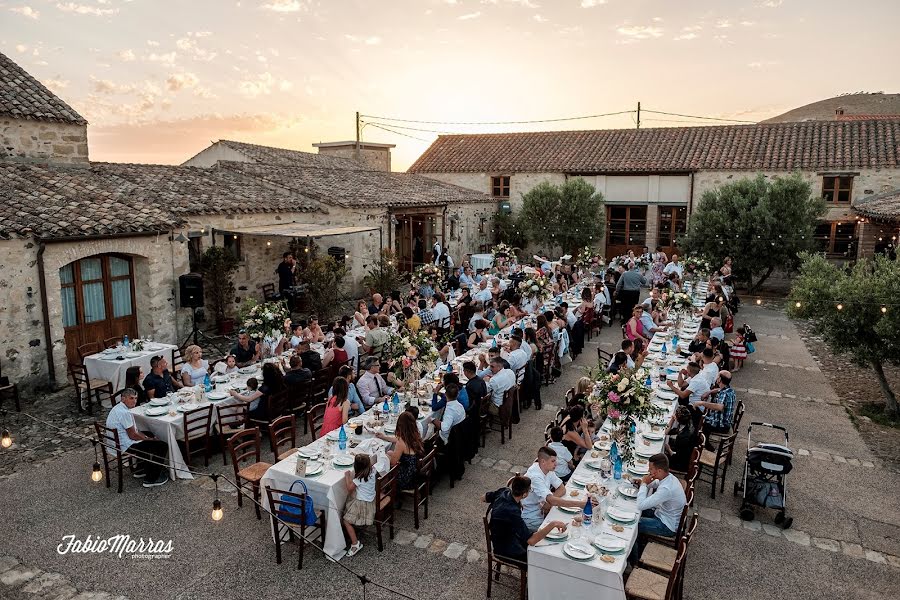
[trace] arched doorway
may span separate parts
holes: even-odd
[[[67,361],[80,363],[77,350],[80,345],[91,342],[102,342],[107,338],[137,335],[137,323],[134,297],[134,265],[131,257],[119,254],[104,254],[87,257],[66,265],[59,270],[61,289],[62,314],[65,337]]]

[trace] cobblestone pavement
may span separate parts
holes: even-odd
[[[736,390],[748,409],[722,495],[710,499],[710,483],[698,483],[696,505],[702,519],[689,553],[685,597],[693,599],[740,598],[770,600],[772,596],[804,600],[857,598],[893,600],[900,585],[900,513],[896,491],[900,481],[865,444],[842,407],[843,398],[828,384],[826,364],[817,362],[807,350],[798,331],[782,312],[750,305],[738,315],[760,332],[759,350],[735,378]],[[147,490],[128,477],[121,495],[89,481],[92,450],[63,438],[44,449],[41,430],[20,424],[11,426],[18,445],[0,456],[0,468],[14,477],[0,477],[0,504],[3,508],[5,532],[0,538],[0,569],[12,573],[0,579],[0,598],[12,600],[40,597],[108,600],[123,595],[134,600],[275,597],[301,594],[302,598],[363,598],[358,578],[326,560],[307,547],[302,571],[296,570],[297,547],[287,547],[282,565],[276,565],[268,521],[258,521],[247,501],[240,510],[230,486],[219,484],[226,518],[217,524],[209,520],[215,485],[206,477]],[[364,551],[341,564],[414,598],[433,597],[442,600],[473,600],[486,592],[481,494],[503,485],[511,473],[525,471],[542,439],[543,430],[568,389],[596,362],[596,348],[614,349],[622,338],[614,327],[587,344],[584,354],[566,368],[557,383],[543,390],[545,405],[542,411],[526,410],[505,445],[494,434],[452,490],[444,480],[435,490],[427,518],[416,531],[409,506],[398,512],[396,536],[378,553],[372,530],[363,533]],[[774,526],[771,512],[759,508],[753,522],[737,518],[740,502],[730,490],[743,471],[747,424],[755,420],[785,424],[797,456],[788,483],[788,506],[795,525],[787,531]],[[59,555],[55,550],[64,534],[107,536],[122,534],[173,540],[175,549],[170,559],[149,561],[94,555]],[[40,402],[41,413],[82,431],[91,419],[73,416],[64,397]],[[365,598],[401,598],[369,585]],[[493,598],[515,599],[516,591],[495,588]],[[232,473],[214,454],[210,470]],[[38,580],[50,583],[37,595],[27,586]]]

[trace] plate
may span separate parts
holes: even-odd
[[[587,460],[589,461],[585,461],[585,465],[590,469],[597,471],[601,470],[600,461],[601,460]]]
[[[655,393],[660,399],[669,400],[674,400],[678,397],[676,393],[670,390],[664,390],[658,389]]]
[[[298,456],[308,459],[314,459],[319,457],[321,453],[319,450],[308,448],[302,448],[297,451]]]
[[[257,370],[255,366],[249,366],[247,367],[243,367],[238,369],[238,372],[242,374],[248,374],[253,373]]]
[[[626,541],[607,534],[602,534],[593,539],[593,545],[605,552],[612,553],[617,553],[625,551],[628,545]]]
[[[664,439],[665,435],[663,432],[652,432],[648,431],[641,434],[641,436],[645,439],[653,441],[658,441]]]
[[[571,542],[567,542],[563,547],[563,553],[570,558],[580,561],[587,561],[591,560],[596,556],[596,552],[593,547],[590,546],[576,545]]]
[[[177,411],[182,413],[197,409],[200,406],[193,404],[181,404],[176,407]]]
[[[593,483],[595,479],[592,475],[588,474],[576,474],[571,477],[570,482],[583,486],[587,485],[589,483]]]
[[[162,416],[168,413],[168,406],[156,406],[154,407],[150,407],[145,410],[145,415],[153,417],[154,416]]]
[[[154,398],[149,401],[150,405],[155,407],[168,406],[170,402],[168,398]]]
[[[657,453],[652,452],[648,450],[643,450],[637,447],[633,450],[635,455],[642,458],[650,458]]]
[[[598,441],[594,442],[593,447],[598,450],[606,451],[610,450],[611,446],[611,440],[602,441],[598,440]]]
[[[649,469],[648,465],[636,466],[638,465],[629,466],[627,470],[633,474],[642,476],[649,474]]]
[[[386,424],[383,429],[384,434],[392,434],[396,432],[396,425],[388,424]]]
[[[307,467],[306,476],[314,476],[319,474],[323,471],[324,467],[323,463],[315,462],[308,462]]]
[[[333,459],[334,466],[339,467],[349,467],[353,466],[354,462],[354,457],[349,455],[342,454],[336,455]]]
[[[220,400],[228,398],[229,394],[219,391],[212,391],[207,394],[208,399],[213,400]]]
[[[583,509],[580,507],[570,507],[566,506],[564,507],[559,507],[561,511],[571,514],[573,514],[580,513]]]
[[[623,523],[631,523],[636,519],[637,515],[635,512],[621,509],[614,507],[610,507],[607,511],[607,516],[616,521]]]
[[[338,441],[339,439],[339,429],[338,429],[330,431],[326,435],[326,439],[332,441]]]
[[[630,484],[627,484],[619,486],[618,491],[624,496],[630,498],[636,498],[638,493],[639,489]]]
[[[124,355],[128,358],[136,358],[142,356],[142,352],[128,352]]]
[[[562,531],[555,529],[547,534],[545,539],[552,542],[560,542],[564,541],[568,539],[569,535],[568,531]]]

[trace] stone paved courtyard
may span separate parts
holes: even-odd
[[[757,352],[733,382],[747,410],[724,493],[711,500],[709,483],[699,483],[696,504],[702,519],[688,555],[685,597],[691,599],[746,598],[897,599],[900,579],[900,476],[871,452],[795,326],[779,310],[751,305],[737,315],[761,333]],[[6,530],[0,540],[0,598],[13,600],[39,598],[113,599],[294,597],[313,598],[364,598],[357,578],[307,548],[304,570],[296,571],[296,548],[287,549],[282,566],[276,564],[267,521],[257,521],[249,505],[239,510],[232,495],[224,493],[225,519],[217,524],[208,519],[214,493],[210,481],[178,482],[147,491],[129,476],[123,495],[90,482],[91,449],[57,435],[43,446],[37,427],[18,437],[24,421],[20,417],[9,424],[25,448],[15,447],[0,456],[0,505]],[[597,345],[610,350],[620,342],[617,327],[596,338],[556,384],[544,390],[545,410],[528,410],[505,446],[495,434],[453,490],[443,481],[434,494],[429,518],[415,532],[410,511],[400,512],[396,537],[378,554],[372,531],[363,534],[363,553],[341,563],[413,598],[473,599],[485,593],[481,493],[502,486],[511,473],[525,469],[541,442],[543,429],[567,389],[595,362]],[[730,491],[743,469],[747,425],[752,421],[766,421],[787,426],[797,458],[788,482],[788,508],[795,525],[787,532],[773,526],[771,513],[759,509],[755,521],[743,522],[736,517],[739,504]],[[111,555],[59,555],[56,550],[64,535],[105,537],[120,534],[173,540],[173,555],[165,560],[120,559]],[[64,399],[23,406],[81,431],[91,421],[72,415]],[[400,598],[370,585],[365,598]],[[516,598],[514,591],[495,588],[494,598]],[[222,470],[221,457],[212,457],[211,470]]]

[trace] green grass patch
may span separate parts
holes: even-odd
[[[870,418],[874,422],[880,425],[896,429],[900,429],[900,419],[888,417],[885,413],[885,405],[880,403],[867,403],[859,407],[859,414]]]

